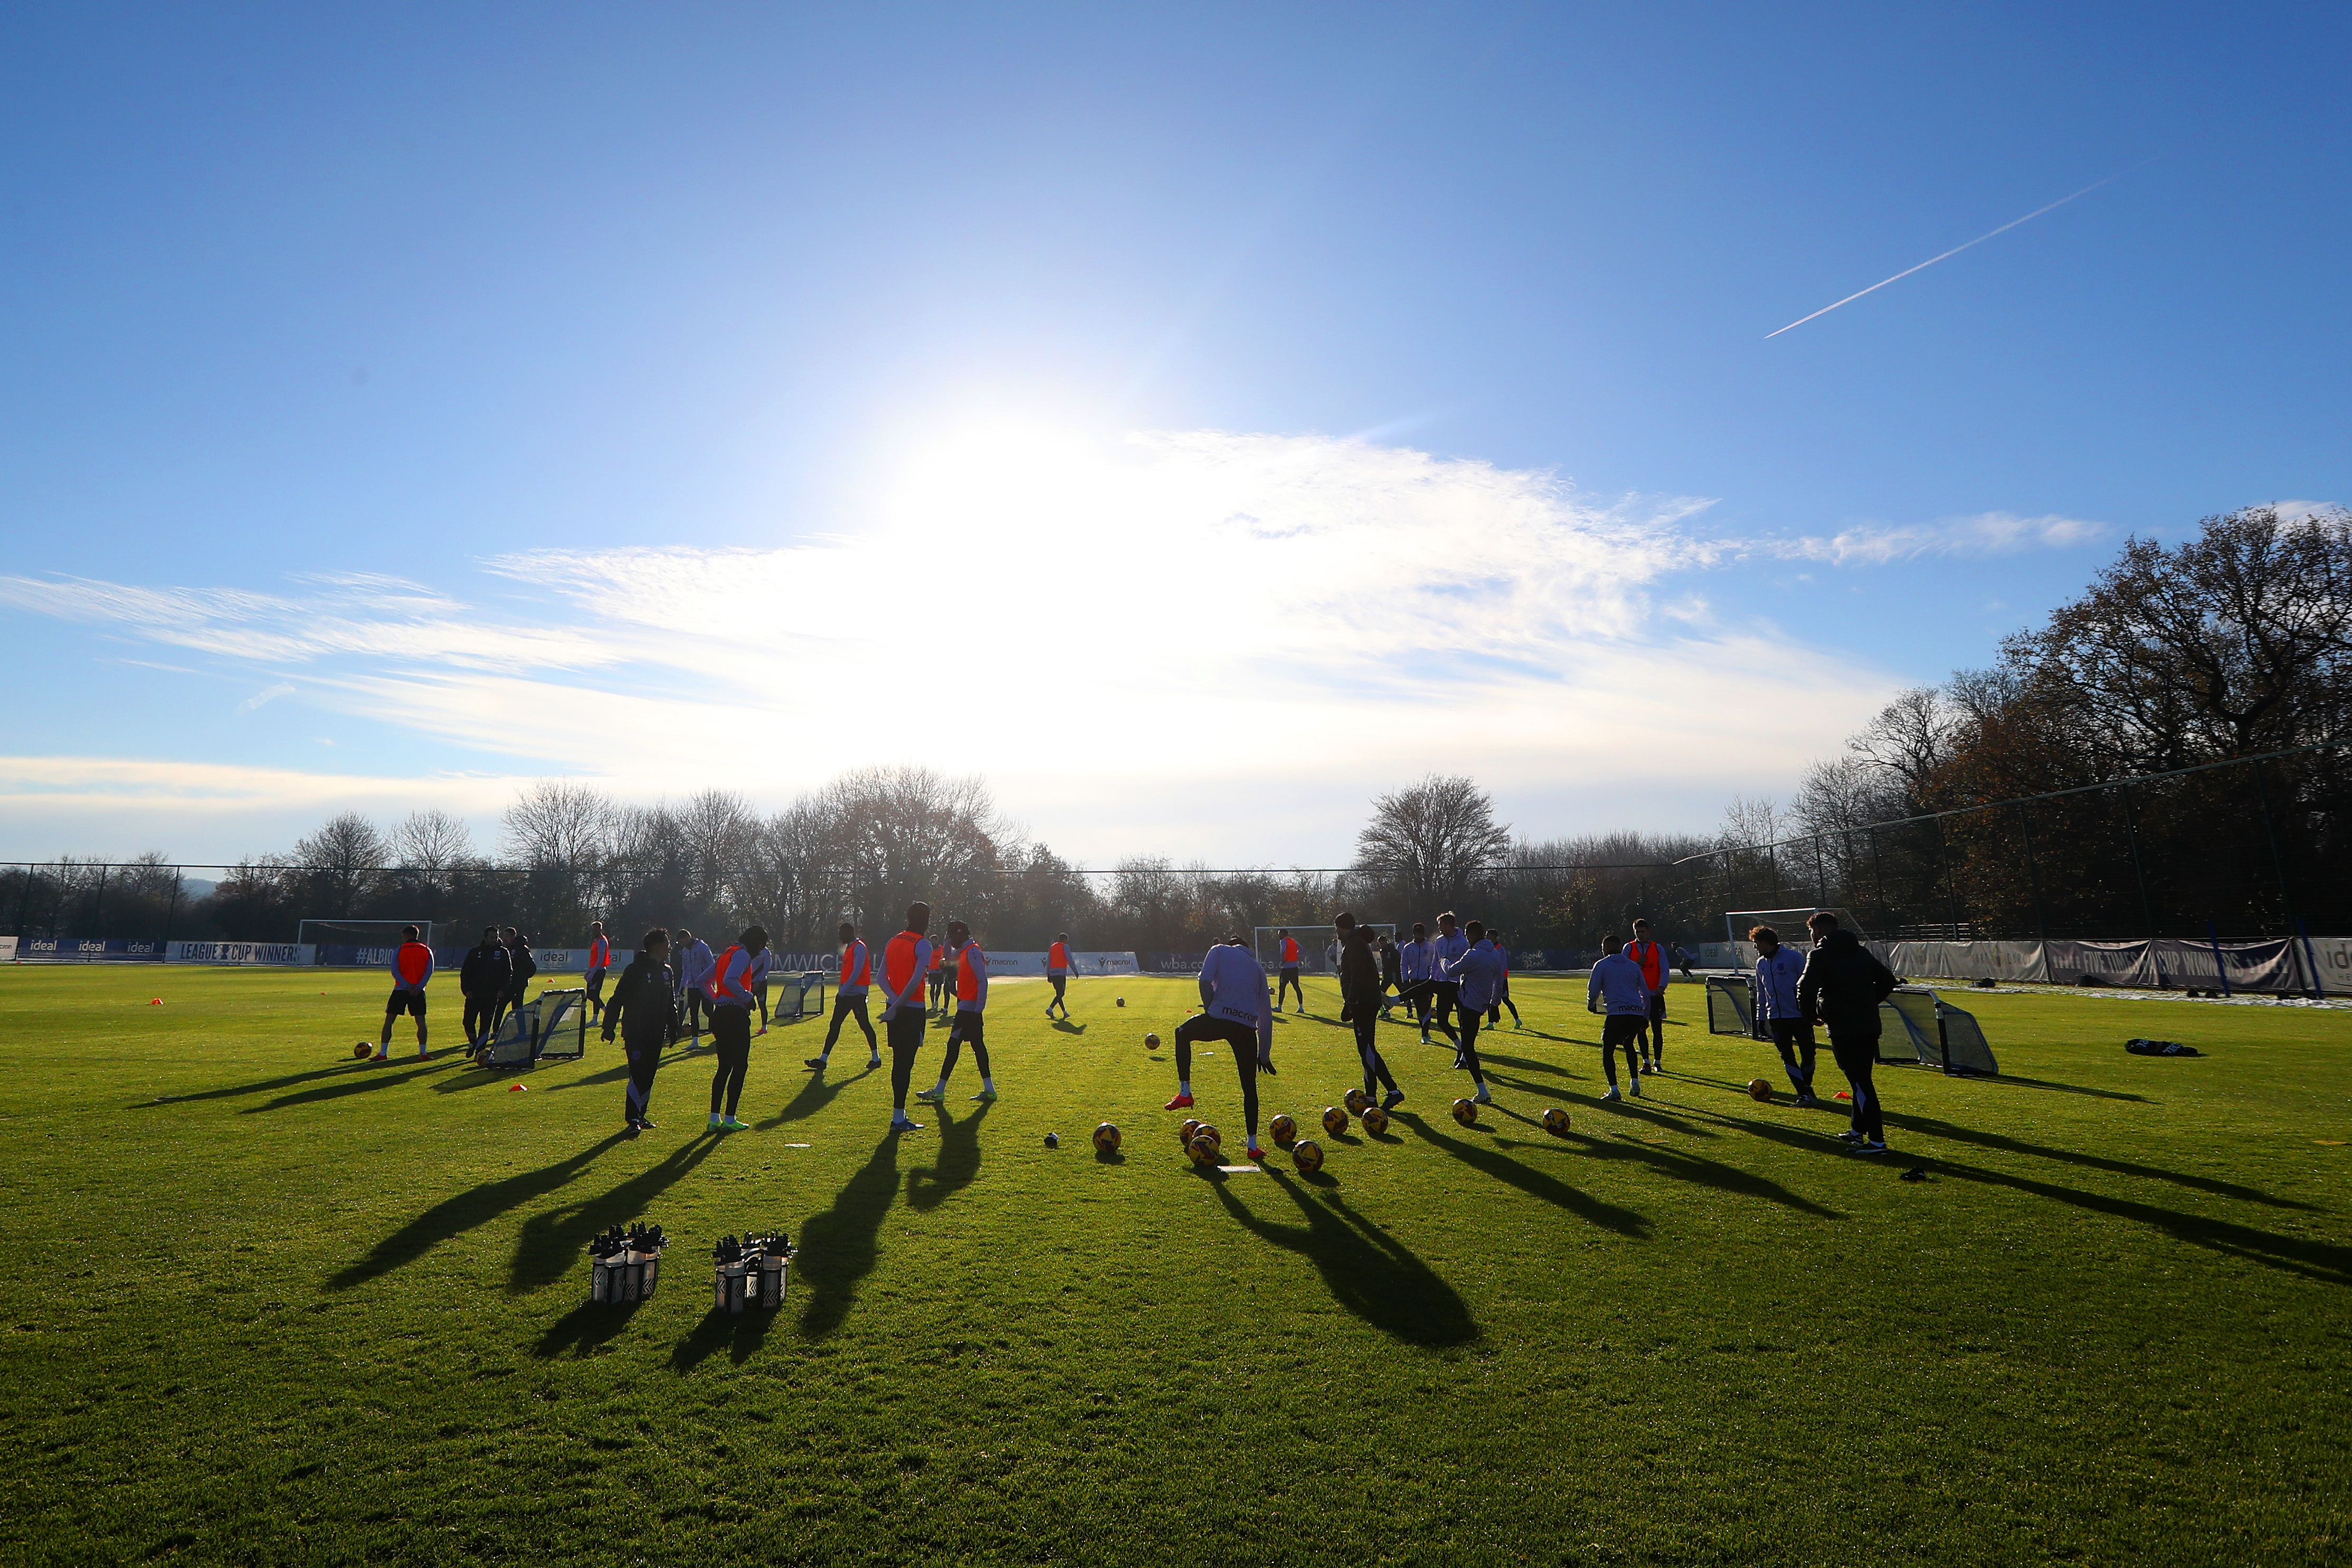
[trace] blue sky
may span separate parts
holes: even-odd
[[[646,800],[720,783],[773,805],[843,766],[909,760],[987,775],[1015,816],[1066,852],[1333,863],[1370,796],[1434,768],[1478,774],[1525,832],[1708,826],[1731,793],[1777,793],[1897,686],[1989,659],[1999,638],[2081,588],[2128,532],[2178,537],[2201,515],[2256,502],[2347,500],[2345,264],[2352,131],[2335,105],[2352,23],[2341,7],[1212,8],[567,7],[231,10],[22,6],[0,17],[0,645],[13,672],[0,760],[0,853],[165,852],[196,860],[278,847],[326,810],[451,806],[494,833],[516,779],[564,772]],[[1781,325],[2107,175],[2091,194],[1777,339]]]

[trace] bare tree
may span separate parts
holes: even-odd
[[[462,819],[438,809],[415,810],[393,831],[391,848],[400,866],[415,873],[427,885],[439,886],[450,872],[474,859],[471,833]]]
[[[1849,753],[1892,774],[1900,783],[1904,804],[1910,810],[1925,810],[1935,777],[1949,759],[1963,717],[1939,689],[1919,686],[1902,693],[1846,743]]]
[[[361,896],[390,858],[390,847],[380,831],[368,818],[355,811],[346,811],[336,816],[295,844],[293,854],[296,862],[310,872],[309,896],[324,899],[329,906],[321,913],[334,918],[349,918]]]
[[[1476,882],[1478,870],[1500,863],[1511,845],[1508,827],[1495,821],[1492,799],[1468,777],[1429,775],[1411,788],[1374,799],[1372,820],[1360,831],[1353,872],[1360,877],[1384,881],[1416,905],[1460,900]]]
[[[525,866],[582,872],[593,870],[606,853],[616,812],[609,797],[591,786],[570,779],[541,779],[525,788],[502,815],[509,855]]]

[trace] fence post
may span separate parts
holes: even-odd
[[[1817,832],[1814,836],[1814,843],[1816,865],[1816,895],[1817,906],[1827,907],[1827,887],[1822,849],[1822,835]]]
[[[178,901],[181,894],[183,881],[183,868],[175,866],[173,885],[163,927],[163,939],[167,954]]]
[[[29,897],[34,877],[34,868],[32,862],[26,862],[24,868],[24,879],[21,888],[19,908],[16,919],[14,935],[21,941],[26,935],[25,930],[29,910]]]
[[[2162,988],[2165,983],[2158,936],[2144,875],[2137,836],[2136,810],[2131,784],[2126,780],[2122,787],[2126,817],[2127,839],[2144,915],[2144,924],[2151,963],[2156,972],[2158,988]]]
[[[2295,915],[2283,858],[2280,849],[2261,760],[2257,758],[2252,765],[2267,839],[2279,884],[2284,912],[2288,925],[2298,931],[2302,931],[2302,923]],[[2315,988],[2318,980],[2315,962],[2312,978]],[[2306,950],[2309,945],[2306,934],[2304,940]]]
[[[92,914],[89,918],[93,928],[101,927],[102,900],[110,866],[101,864],[100,878],[94,894]]]

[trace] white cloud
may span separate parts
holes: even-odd
[[[1759,555],[1776,559],[1826,561],[1835,565],[1881,565],[1925,558],[1989,558],[2046,549],[2063,549],[2104,540],[2114,531],[2105,524],[2053,515],[2029,518],[2004,512],[1990,512],[1921,525],[1858,527],[1826,536],[1714,541],[1713,548],[1725,556]]]
[[[290,682],[279,681],[267,687],[236,705],[236,711],[240,714],[255,711],[276,698],[295,692],[298,688]]]

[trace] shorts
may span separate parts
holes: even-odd
[[[426,1015],[426,993],[421,989],[413,990],[395,988],[390,993],[384,1015],[389,1019],[405,1014],[412,1014],[422,1020]]]
[[[1646,1015],[1610,1014],[1603,1019],[1602,1047],[1604,1051],[1635,1042],[1641,1039],[1648,1020]]]
[[[1211,1039],[1224,1040],[1255,1062],[1260,1043],[1255,1025],[1214,1018],[1203,1012],[1188,1018],[1175,1031],[1178,1040],[1187,1043]]]
[[[1647,1019],[1663,1022],[1666,1017],[1665,995],[1662,992],[1652,992],[1648,998]]]

